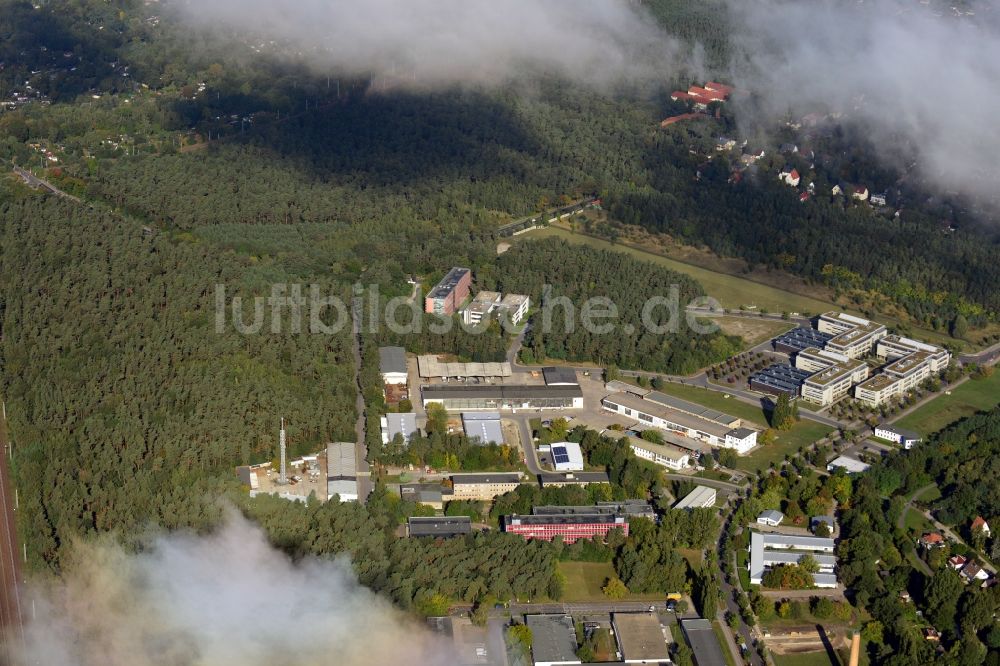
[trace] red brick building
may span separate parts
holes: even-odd
[[[503,522],[504,531],[521,535],[527,539],[539,539],[549,541],[556,536],[562,536],[564,542],[570,544],[579,539],[591,539],[599,535],[603,540],[611,529],[620,528],[627,537],[629,533],[629,524],[626,516],[619,514],[581,514],[577,515],[513,515],[505,516]]]
[[[472,272],[467,268],[453,267],[445,276],[428,294],[425,299],[425,312],[451,316],[470,294]]]

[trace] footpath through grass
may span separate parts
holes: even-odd
[[[983,379],[971,379],[951,390],[951,395],[942,394],[895,423],[901,427],[913,429],[925,436],[932,434],[963,418],[970,416],[979,411],[989,410],[1000,404],[1000,371],[994,371],[990,377]]]

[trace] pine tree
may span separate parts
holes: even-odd
[[[796,417],[797,407],[793,406],[787,394],[781,394],[778,398],[777,402],[771,414],[771,426],[779,430],[787,430],[793,426]]]

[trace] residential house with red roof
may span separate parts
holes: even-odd
[[[794,167],[786,166],[779,174],[779,179],[783,181],[786,184],[792,187],[796,187],[799,185],[801,177],[798,171]]]
[[[990,528],[986,520],[981,516],[977,516],[972,522],[970,526],[970,531],[974,533],[978,530],[981,530],[985,536],[989,537],[991,534]]]
[[[943,535],[937,532],[927,532],[922,535],[918,542],[919,545],[925,548],[944,547],[946,544]]]

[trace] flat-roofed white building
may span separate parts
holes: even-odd
[[[929,355],[928,360],[932,372],[939,372],[947,368],[951,360],[951,353],[946,349],[897,335],[889,335],[878,341],[876,348],[876,354],[879,358],[891,362],[907,356],[915,352],[925,352]]]
[[[530,306],[530,300],[527,295],[507,293],[496,307],[501,316],[506,318],[510,323],[515,325],[521,322],[527,313]]]
[[[760,532],[752,531],[748,567],[751,584],[762,584],[765,573],[774,566],[799,564],[806,555],[810,555],[819,566],[819,571],[813,575],[815,587],[832,588],[837,587],[836,572],[835,542],[830,538],[786,534],[775,532]]]
[[[851,359],[845,355],[830,351],[822,350],[816,347],[808,347],[803,349],[795,354],[794,363],[795,367],[801,369],[813,372],[817,372],[825,369],[837,364],[846,362]]]
[[[498,306],[501,301],[501,296],[500,292],[484,291],[477,293],[470,303],[463,309],[462,314],[463,322],[467,325],[477,325],[493,311]]]
[[[858,359],[868,354],[874,347],[876,342],[888,334],[886,327],[882,324],[841,312],[827,312],[819,316],[817,323],[817,329],[821,332],[835,336],[825,343],[824,349],[830,351],[842,354],[853,359]]]
[[[471,411],[476,410],[501,411],[506,410],[583,409],[583,395],[580,386],[517,385],[507,384],[434,384],[421,387],[421,395],[424,407],[435,402],[439,403],[447,410]]]
[[[565,666],[581,664],[581,660],[576,656],[577,645],[575,625],[572,617],[568,615],[526,615],[525,620],[532,637],[531,652],[534,666]]]
[[[649,442],[640,438],[627,437],[628,444],[636,456],[643,459],[673,470],[679,470],[687,468],[690,463],[690,451],[677,447]]]
[[[904,393],[915,388],[922,382],[931,376],[931,368],[930,353],[919,351],[892,362],[883,369],[883,374],[896,378],[900,381],[900,392]]]
[[[672,507],[676,509],[710,508],[715,506],[717,498],[717,493],[716,489],[706,486],[698,486]]]
[[[867,363],[836,352],[811,347],[798,352],[795,357],[795,367],[799,369],[814,372],[812,376],[805,379],[801,388],[802,397],[823,406],[829,405],[850,393],[851,387],[867,378],[869,373]]]
[[[926,380],[947,367],[951,360],[951,354],[945,349],[900,336],[892,335],[879,340],[876,349],[876,356],[889,362],[880,374],[859,385],[855,390],[855,397],[864,403],[873,406],[879,406],[914,389]]]
[[[515,325],[521,322],[527,313],[530,306],[530,299],[527,295],[509,293],[503,296],[500,292],[486,291],[480,291],[462,311],[463,322],[467,325],[478,325],[491,314],[496,312],[502,321]]]
[[[873,429],[874,435],[882,439],[900,444],[906,450],[912,449],[914,445],[920,442],[922,438],[919,434],[914,431],[887,424],[876,425]]]
[[[860,361],[851,360],[847,363],[838,363],[816,373],[805,380],[801,389],[802,397],[823,406],[830,405],[845,396],[849,395],[852,386],[866,378],[868,373],[868,368],[866,364]]]
[[[740,420],[702,407],[703,415],[694,415],[689,411],[662,402],[652,397],[660,394],[653,392],[643,398],[627,393],[614,393],[602,399],[602,407],[606,410],[634,419],[642,424],[705,442],[713,446],[735,449],[740,454],[746,453],[756,445],[757,431],[740,426]]]
[[[666,639],[657,614],[649,612],[637,613],[625,613],[615,612],[612,617],[612,623],[622,656],[622,662],[626,664],[650,664],[655,665],[670,663],[670,654]]]
[[[463,412],[461,416],[464,430],[470,441],[483,445],[494,444],[504,444],[500,412]]]
[[[857,385],[854,392],[856,399],[868,405],[878,406],[901,394],[899,379],[885,374],[878,374]]]
[[[567,442],[552,443],[550,447],[550,454],[552,458],[555,469],[561,472],[582,471],[584,468],[584,458],[580,447],[578,443],[566,441]]]
[[[832,472],[839,468],[844,469],[848,474],[857,473],[862,473],[871,466],[857,459],[846,456],[838,456],[827,464],[827,471]]]
[[[381,426],[381,435],[383,444],[387,444],[394,438],[396,434],[400,434],[406,443],[409,443],[414,433],[418,432],[416,421],[416,414],[412,413],[388,413],[380,418]]]

